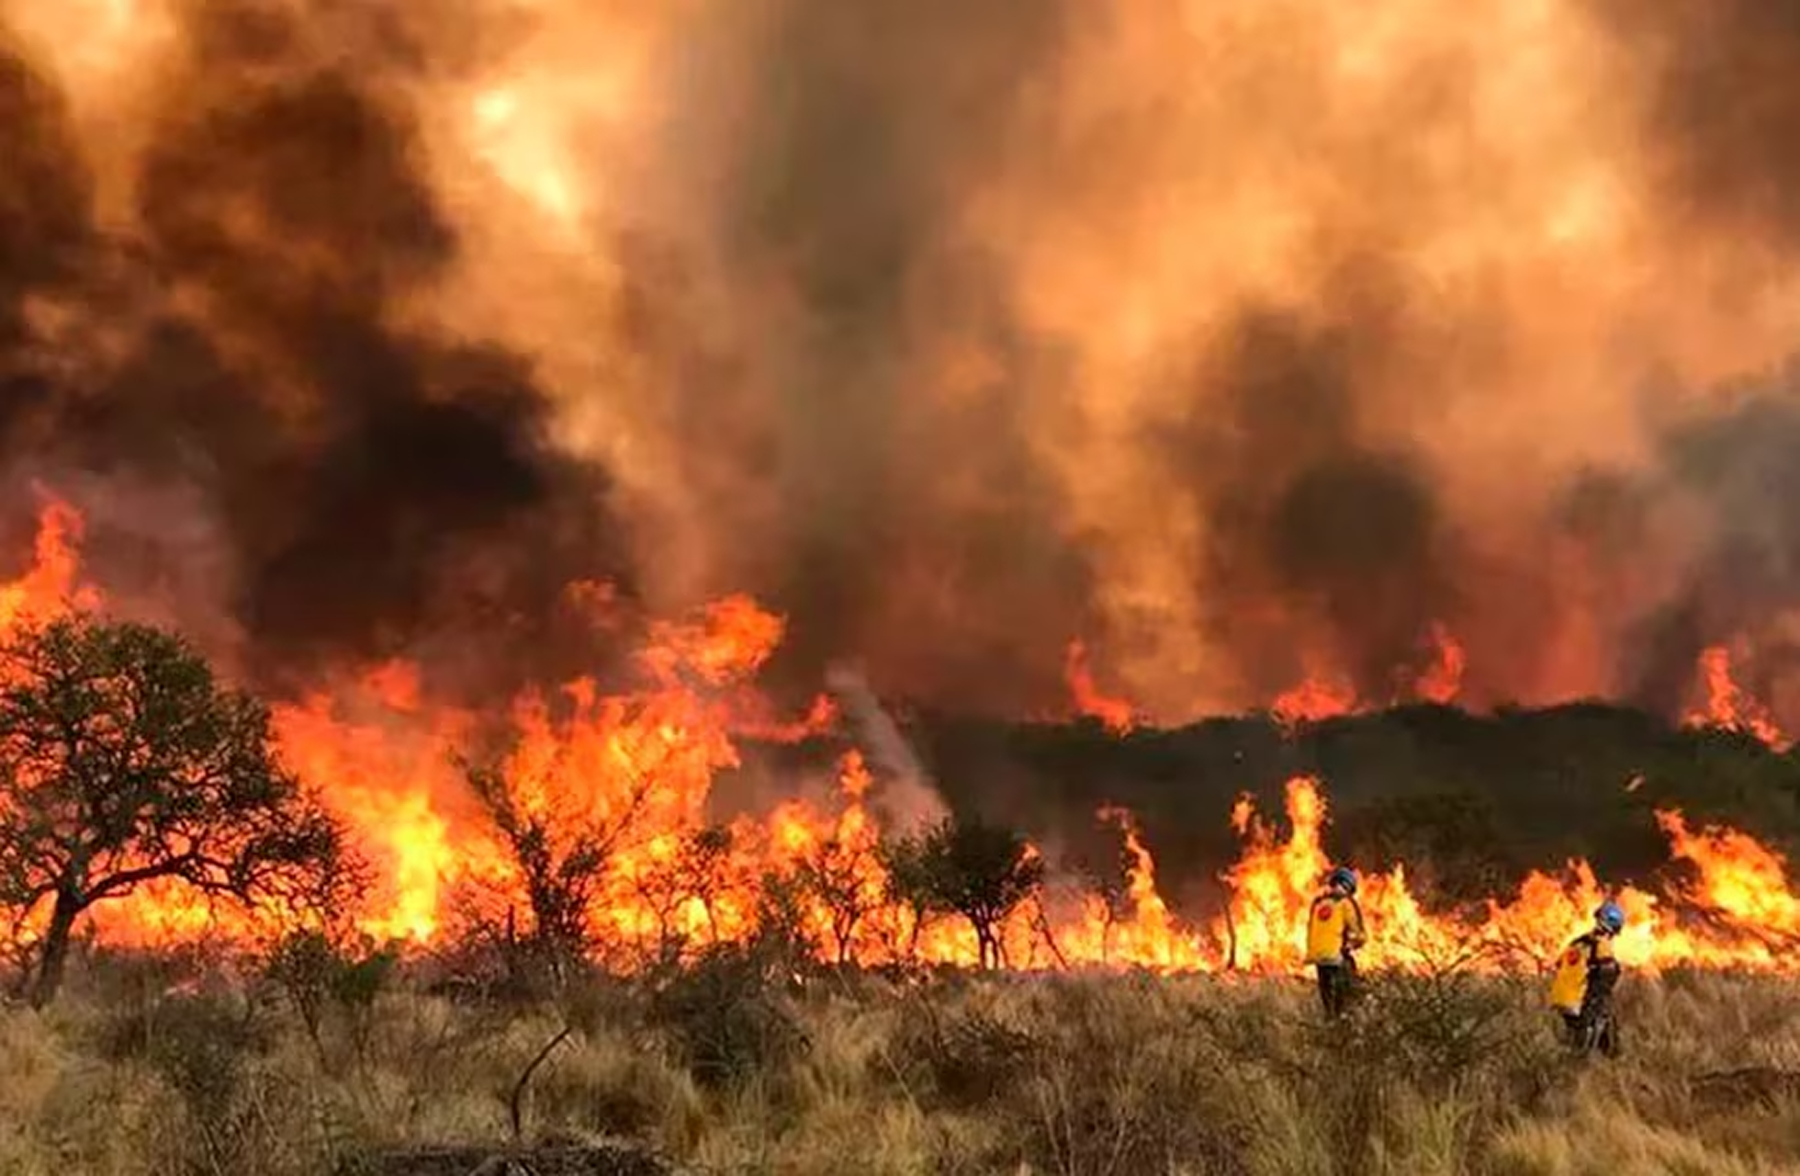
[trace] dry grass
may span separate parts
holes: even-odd
[[[509,1138],[508,1094],[530,1058],[566,1024],[574,1031],[537,1072],[522,1103],[528,1136],[636,1137],[695,1171],[771,1173],[1334,1174],[1553,1176],[1617,1173],[1753,1174],[1797,1170],[1800,1155],[1800,989],[1772,979],[1687,975],[1628,982],[1621,1003],[1625,1057],[1576,1065],[1559,1053],[1533,986],[1488,980],[1378,981],[1352,1025],[1337,1033],[1319,1026],[1309,989],[1290,983],[1115,977],[956,979],[900,986],[864,977],[821,977],[800,990],[766,988],[750,972],[729,972],[660,998],[598,980],[555,1002],[457,1003],[401,981],[366,1014],[328,1008],[315,1038],[272,989],[240,983],[178,996],[118,971],[92,974],[49,1014],[0,1010],[0,1173],[327,1173],[369,1148],[417,1143],[492,1143]]]

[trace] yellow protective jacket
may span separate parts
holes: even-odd
[[[1347,952],[1352,951],[1365,941],[1365,926],[1361,910],[1354,897],[1339,897],[1327,892],[1314,898],[1309,913],[1306,940],[1306,963],[1310,965],[1343,965]]]
[[[1591,931],[1576,938],[1559,956],[1549,989],[1549,1002],[1557,1011],[1572,1015],[1580,1014],[1586,999],[1592,973],[1605,969],[1616,970],[1617,966],[1612,941],[1609,937]]]

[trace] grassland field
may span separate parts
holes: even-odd
[[[1129,975],[774,976],[755,959],[737,954],[635,982],[584,974],[532,995],[455,988],[412,966],[358,985],[309,988],[244,972],[198,976],[167,957],[89,957],[55,1006],[0,1011],[0,1172],[15,1176],[223,1173],[293,1176],[384,1170],[370,1157],[448,1143],[493,1147],[522,1143],[624,1140],[678,1172],[825,1174],[1382,1174],[1386,1176],[1729,1176],[1800,1171],[1800,986],[1784,978],[1702,973],[1627,977],[1618,996],[1624,1051],[1617,1059],[1572,1060],[1558,1045],[1536,980],[1454,974],[1370,977],[1355,1014],[1341,1026],[1322,1025],[1311,988],[1298,979]]]

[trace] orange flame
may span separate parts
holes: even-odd
[[[867,964],[904,959],[973,965],[979,951],[966,921],[917,913],[895,893],[880,851],[882,833],[870,801],[880,784],[858,750],[842,756],[834,789],[819,802],[795,796],[764,818],[741,817],[724,830],[709,824],[708,802],[717,773],[738,764],[738,741],[747,735],[819,733],[836,717],[824,701],[797,723],[779,721],[753,681],[783,637],[783,621],[746,598],[728,598],[686,619],[654,625],[639,658],[640,688],[606,695],[590,680],[517,698],[509,716],[514,743],[497,768],[506,797],[564,849],[590,833],[605,840],[586,919],[606,961],[619,967],[751,935],[779,896],[822,958]],[[456,897],[478,891],[516,909],[526,908],[521,867],[451,759],[476,728],[476,717],[430,701],[413,667],[392,661],[275,711],[280,753],[340,814],[375,875],[354,916],[368,934],[427,946],[465,930]],[[1658,822],[1689,879],[1662,893],[1603,886],[1587,862],[1571,861],[1559,875],[1532,873],[1512,897],[1490,899],[1479,912],[1434,913],[1410,890],[1404,866],[1367,873],[1358,892],[1372,933],[1362,958],[1367,967],[1409,969],[1453,963],[1488,969],[1535,965],[1552,957],[1610,893],[1629,914],[1619,956],[1637,968],[1689,965],[1793,971],[1800,904],[1783,859],[1750,835],[1730,829],[1691,830],[1679,812],[1659,812]],[[1203,925],[1184,923],[1158,889],[1155,859],[1130,813],[1108,808],[1099,815],[1120,832],[1128,860],[1122,893],[1111,903],[1088,891],[1060,901],[1056,887],[1013,913],[998,930],[1007,964],[1026,968],[1095,965],[1280,974],[1299,970],[1306,908],[1331,863],[1323,844],[1329,810],[1319,781],[1300,777],[1287,785],[1284,835],[1241,798],[1229,816],[1245,847],[1226,874],[1223,912]],[[113,941],[154,945],[206,933],[248,937],[281,925],[281,911],[217,911],[173,886],[152,886],[92,913],[95,930]],[[34,569],[0,590],[8,624],[99,596],[77,584],[78,515],[54,502],[43,510]],[[1344,697],[1321,688],[1280,713],[1320,715]],[[1444,666],[1461,666],[1446,633]]]
[[[1322,677],[1309,675],[1304,681],[1277,696],[1270,706],[1270,715],[1281,725],[1290,731],[1304,724],[1318,722],[1348,714],[1358,706],[1356,692],[1348,684]]]
[[[1101,693],[1093,677],[1085,644],[1078,639],[1070,642],[1066,652],[1064,671],[1065,682],[1074,702],[1077,713],[1098,719],[1110,731],[1116,735],[1128,734],[1137,724],[1130,702]]]
[[[1699,670],[1706,697],[1703,707],[1690,712],[1685,721],[1689,726],[1710,727],[1750,733],[1772,748],[1784,751],[1790,743],[1765,706],[1740,687],[1733,677],[1730,650],[1723,646],[1713,646],[1703,651],[1699,660]]]
[[[1121,831],[1130,863],[1127,872],[1125,898],[1128,909],[1122,916],[1109,909],[1104,900],[1094,895],[1084,896],[1081,924],[1063,938],[1064,951],[1083,961],[1167,971],[1210,970],[1215,964],[1202,941],[1182,927],[1157,890],[1154,859],[1142,840],[1133,816],[1122,808],[1104,807],[1098,815]]]
[[[78,583],[78,547],[83,531],[83,519],[71,506],[52,498],[40,509],[33,564],[19,579],[0,585],[0,636],[22,624],[52,617],[70,608],[96,608],[100,598],[93,588]]]
[[[1436,658],[1414,684],[1414,692],[1419,699],[1443,705],[1451,703],[1460,693],[1466,665],[1466,652],[1444,624],[1434,622],[1431,628],[1431,637]]]

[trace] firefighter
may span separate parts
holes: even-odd
[[[1316,968],[1321,1003],[1328,1018],[1336,1018],[1344,1012],[1354,994],[1356,971],[1354,952],[1365,942],[1365,927],[1362,913],[1355,897],[1358,881],[1356,873],[1351,868],[1340,866],[1328,873],[1325,891],[1312,900],[1308,921],[1306,962]]]
[[[1609,1057],[1617,1053],[1617,1039],[1611,1011],[1611,996],[1621,971],[1614,950],[1614,940],[1625,924],[1624,912],[1610,899],[1596,909],[1593,929],[1575,938],[1559,957],[1550,988],[1550,1004],[1562,1018],[1567,1044],[1581,1053],[1597,1046]]]

